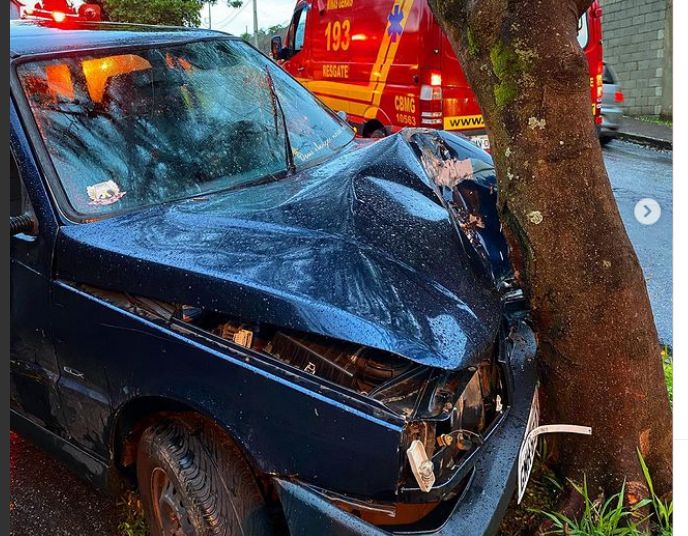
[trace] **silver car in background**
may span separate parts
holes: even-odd
[[[605,63],[603,73],[603,91],[601,108],[602,122],[599,129],[600,142],[604,145],[616,137],[620,126],[623,115],[623,111],[621,105],[625,99],[619,83],[618,78],[612,67]]]

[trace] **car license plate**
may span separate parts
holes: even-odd
[[[486,151],[490,149],[489,139],[487,135],[481,135],[479,136],[472,136],[470,139],[473,144],[482,149]]]
[[[537,428],[539,424],[540,411],[539,404],[538,390],[536,389],[534,397],[532,402],[526,430],[523,442],[520,449],[518,463],[518,503],[520,503],[524,495],[526,488],[532,469],[537,448],[538,440],[538,436],[530,433]]]

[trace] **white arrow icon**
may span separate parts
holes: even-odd
[[[644,225],[653,225],[661,218],[661,208],[657,201],[651,198],[645,198],[638,201],[635,206],[634,215],[638,222]]]

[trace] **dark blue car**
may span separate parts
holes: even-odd
[[[536,422],[534,345],[521,292],[514,284],[496,212],[495,176],[490,157],[463,139],[443,132],[410,129],[377,141],[355,138],[353,130],[271,61],[241,40],[211,31],[105,24],[17,22],[11,24],[10,174],[11,188],[11,414],[13,428],[69,462],[80,474],[105,488],[138,487],[153,536],[256,534],[431,534],[474,535],[494,533],[518,481],[525,486],[532,448],[522,448],[527,428]]]

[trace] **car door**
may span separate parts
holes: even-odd
[[[34,223],[32,230],[10,236],[10,402],[12,410],[35,424],[63,436],[57,387],[60,374],[54,347],[50,310],[50,273],[56,223],[27,140],[23,135],[13,104],[10,102],[10,204],[11,216],[27,215]]]
[[[60,257],[60,238],[64,228],[89,223],[71,223],[68,203],[61,194],[60,178],[55,172],[49,146],[41,141],[41,131],[49,125],[48,121],[35,123],[30,107],[31,103],[24,100],[21,93],[16,93],[17,110],[25,123],[16,120],[17,147],[14,151],[26,182],[32,184],[26,189],[35,196],[30,200],[45,211],[46,224],[37,212],[38,232],[31,236],[18,235],[13,238],[13,306],[13,346],[17,348],[16,368],[26,372],[17,375],[17,406],[23,415],[57,432],[62,438],[92,457],[107,458],[108,450],[103,438],[105,424],[112,412],[108,382],[108,365],[117,366],[117,359],[109,360],[107,337],[122,337],[122,331],[114,332],[101,321],[102,304],[95,302],[73,282],[62,279],[58,269]],[[87,82],[81,70],[68,71],[68,89],[61,88],[60,98],[85,99]],[[33,95],[37,99],[51,98],[55,86],[46,85],[49,89],[36,88]],[[30,253],[35,256],[27,268],[15,260]],[[44,387],[42,400],[36,397],[37,385]],[[63,70],[68,63],[52,63]],[[26,399],[33,404],[41,406],[28,409]],[[47,348],[34,349],[42,340]],[[100,271],[103,267],[96,264],[91,269]],[[39,80],[42,72],[39,68],[35,77]],[[113,69],[120,65],[113,59]],[[18,84],[17,91],[25,91]],[[21,270],[23,279],[16,275]],[[32,148],[37,156],[34,160]]]
[[[108,458],[109,446],[105,438],[105,423],[109,422],[113,410],[109,379],[113,371],[117,371],[125,355],[136,350],[128,345],[130,331],[125,318],[116,323],[109,320],[113,315],[110,307],[69,282],[57,279],[53,283],[52,302],[55,318],[53,330],[55,337],[55,348],[62,371],[58,386],[61,404],[61,415],[69,441],[88,453],[103,460]],[[58,238],[57,256],[61,255]],[[93,270],[102,269],[94,265]]]

